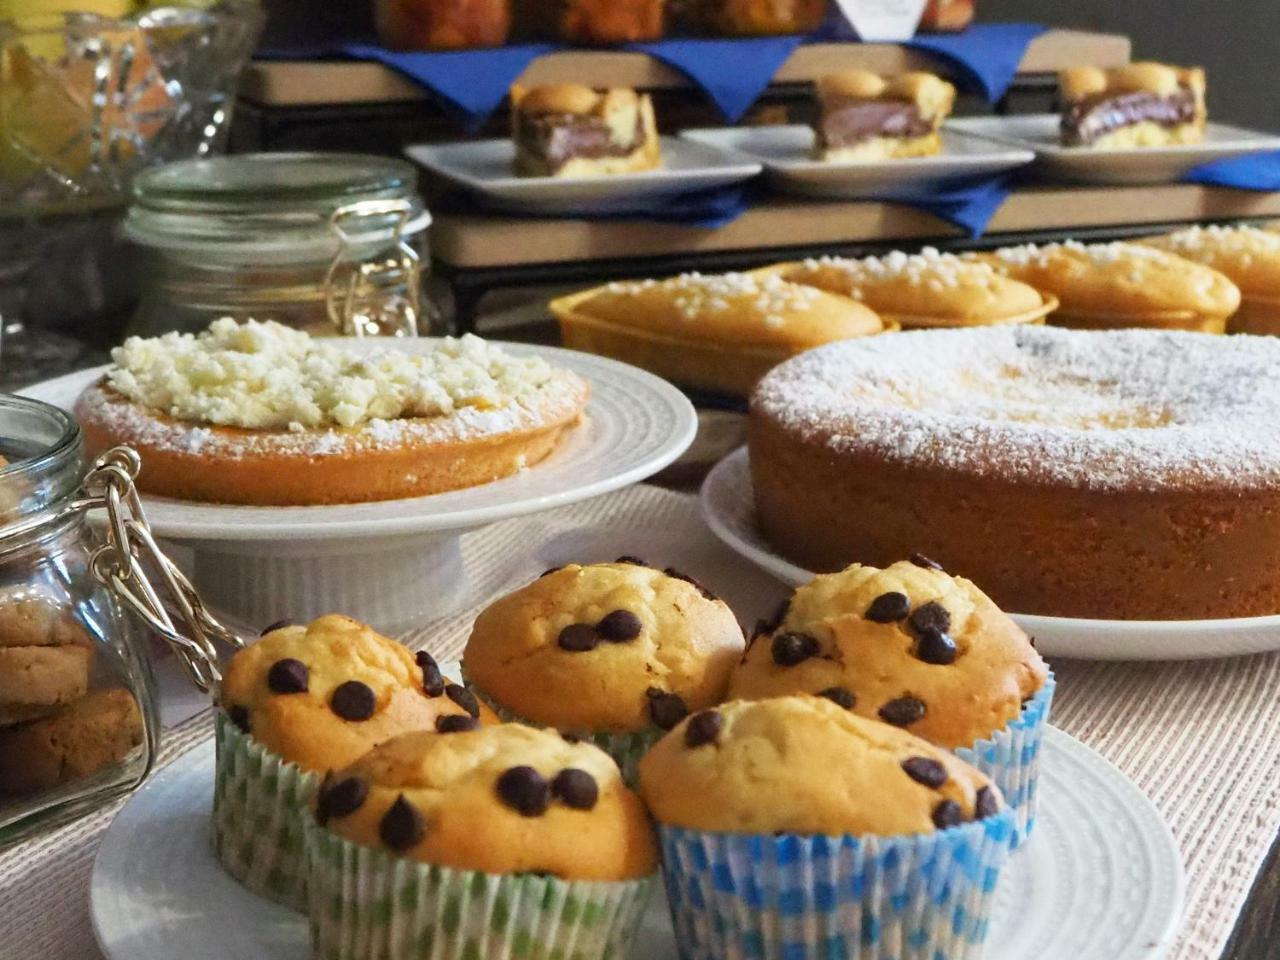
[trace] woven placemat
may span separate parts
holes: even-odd
[[[1280,681],[1280,654],[1217,661],[1170,663],[1098,663],[1054,661],[1059,683],[1053,723],[1102,753],[1140,786],[1166,817],[1180,846],[1188,875],[1187,908],[1172,960],[1218,960],[1269,847],[1280,829]],[[464,560],[474,607],[445,617],[405,638],[413,647],[425,646],[442,660],[458,658],[476,610],[496,594],[567,560],[596,561],[627,554],[692,571],[731,604],[745,623],[769,611],[786,592],[782,586],[720,545],[701,523],[694,498],[641,485],[583,504],[491,526],[464,539]],[[0,955],[47,960],[97,958],[87,915],[87,881],[98,838],[118,805],[0,853],[0,913],[6,933]],[[208,714],[190,720],[167,734],[161,762],[174,758],[209,734]]]

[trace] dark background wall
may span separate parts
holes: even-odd
[[[1021,20],[1126,34],[1133,38],[1135,59],[1154,59],[1178,64],[1203,66],[1207,69],[1210,114],[1218,119],[1280,132],[1280,0],[977,0],[978,17],[983,20]]]

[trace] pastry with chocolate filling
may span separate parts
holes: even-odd
[[[1061,138],[1062,145],[1105,149],[1123,149],[1193,143],[1202,141],[1207,118],[1205,102],[1205,74],[1202,68],[1181,68],[1143,61],[1108,70],[1095,67],[1073,68],[1060,73],[1059,86],[1062,103]]]
[[[940,125],[951,113],[956,92],[952,85],[931,74],[911,71],[888,79],[864,70],[852,70],[821,77],[817,82],[819,116],[815,126],[814,158],[827,162],[860,162],[934,155],[941,151]]]
[[[651,99],[625,87],[599,91],[581,85],[562,84],[525,89],[512,87],[512,133],[516,149],[514,172],[519,176],[586,177],[612,175],[653,169],[661,165],[661,151]]]

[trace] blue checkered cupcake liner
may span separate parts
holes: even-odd
[[[237,727],[222,710],[215,711],[216,772],[212,819],[212,839],[216,856],[225,869],[244,887],[300,912],[305,912],[307,869],[302,832],[303,821],[310,818],[308,802],[321,781],[319,776],[275,755]]]
[[[1019,716],[1004,729],[966,748],[959,748],[954,751],[956,755],[988,776],[999,788],[1007,804],[1017,815],[1013,844],[1015,850],[1034,832],[1038,801],[1039,762],[1044,732],[1047,725],[1056,684],[1051,671],[1044,685],[1036,695],[1024,705]]]
[[[628,881],[572,881],[530,874],[498,875],[422,863],[349,841],[326,830],[308,816],[303,829],[312,874],[307,890],[314,960],[626,960],[656,881],[656,876]]]
[[[728,834],[659,826],[667,894],[681,960],[974,960],[986,939],[997,879],[1010,852],[1016,814],[1007,807],[993,817],[930,834],[888,837]]]

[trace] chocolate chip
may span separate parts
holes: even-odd
[[[643,559],[630,555],[624,555],[617,558],[614,562],[620,564],[626,564],[644,567],[650,566]]]
[[[555,573],[563,569],[564,569],[564,564],[546,569],[539,576],[539,579]]]
[[[691,718],[686,726],[685,737],[685,743],[687,747],[692,749],[716,742],[723,725],[723,718],[719,713],[713,710],[708,710],[697,713]]]
[[[232,705],[228,710],[228,717],[243,733],[250,734],[250,725],[249,712],[247,708],[241,705]]]
[[[588,773],[578,769],[568,768],[563,770],[551,781],[550,788],[552,795],[571,808],[581,810],[592,810],[598,801],[599,791],[595,779]]]
[[[918,756],[906,758],[900,765],[911,779],[929,788],[936,789],[942,786],[949,778],[945,766],[937,760],[931,758]]]
[[[596,626],[595,631],[599,638],[611,642],[625,642],[633,640],[640,636],[642,629],[642,622],[636,614],[627,610],[619,609],[611,612],[601,619]]]
[[[291,658],[285,658],[275,662],[267,672],[267,683],[270,690],[274,693],[282,695],[304,693],[308,691],[309,677],[309,669],[302,661]]]
[[[931,629],[944,633],[948,632],[951,627],[951,616],[944,606],[936,601],[930,601],[917,607],[911,614],[908,621],[911,628],[919,633]]]
[[[583,742],[582,737],[574,733],[561,731],[560,734],[564,741],[570,744],[577,744]]]
[[[648,699],[648,711],[655,725],[664,730],[672,729],[681,722],[688,713],[687,705],[680,696],[651,687],[645,692]]]
[[[933,822],[938,829],[946,829],[960,825],[963,821],[963,811],[959,804],[951,800],[942,800],[934,809],[932,815]]]
[[[810,635],[794,632],[789,632],[776,635],[772,642],[772,657],[775,663],[780,666],[791,667],[817,655],[820,648],[818,640]]]
[[[507,770],[498,777],[496,784],[496,791],[503,802],[525,817],[534,817],[542,815],[550,804],[550,789],[545,779],[534,769],[528,766],[517,766]]]
[[[260,638],[277,630],[287,627],[299,625],[297,620],[290,618],[286,618],[274,622],[263,628],[260,632]]]
[[[887,701],[878,712],[881,719],[886,722],[899,727],[906,727],[922,719],[926,713],[926,706],[922,701],[909,695]]]
[[[380,837],[386,846],[395,851],[403,851],[416,845],[425,834],[425,824],[421,813],[408,802],[402,793],[384,815],[380,823],[379,831]]]
[[[984,786],[978,790],[975,799],[975,818],[982,819],[993,816],[999,812],[1000,804],[994,791],[989,787]]]
[[[865,612],[866,619],[879,623],[891,623],[903,619],[908,613],[910,609],[910,601],[906,594],[894,591],[882,594],[875,598]]]
[[[558,635],[557,642],[559,647],[570,652],[584,652],[592,650],[597,646],[599,639],[594,628],[586,624],[571,624],[562,629]]]
[[[1035,636],[1028,636],[1028,642],[1032,649],[1037,649]]]
[[[662,572],[668,576],[688,583],[695,587],[703,597],[709,600],[718,600],[718,597],[697,579],[672,567],[667,567]]]
[[[856,705],[856,697],[852,691],[840,686],[834,686],[818,692],[817,696],[828,699],[840,706],[846,709],[853,709]]]
[[[958,653],[957,647],[952,639],[948,634],[932,628],[927,628],[920,632],[916,646],[915,654],[917,658],[926,663],[937,665],[948,665],[954,663]]]
[[[445,680],[435,659],[427,651],[418,651],[415,658],[418,666],[421,668],[423,676],[423,691],[429,697],[433,698],[441,696],[445,690]]]
[[[457,684],[450,683],[445,686],[445,692],[449,699],[464,710],[470,717],[478,719],[480,715],[480,710],[478,701],[473,693],[464,687]]]
[[[909,557],[909,562],[919,567],[937,571],[943,571],[942,565],[918,552],[914,552]]]
[[[330,706],[334,713],[343,719],[351,721],[361,721],[369,719],[374,713],[376,706],[376,697],[371,688],[359,681],[345,681],[335,689],[331,697]]]
[[[437,717],[435,724],[435,728],[438,733],[444,734],[466,732],[478,728],[479,724],[478,720],[470,716],[450,714]]]
[[[350,777],[335,782],[331,781],[327,787],[323,788],[318,798],[318,814],[322,815],[322,824],[332,817],[344,817],[353,813],[361,807],[368,797],[369,787],[365,781],[357,777]]]

